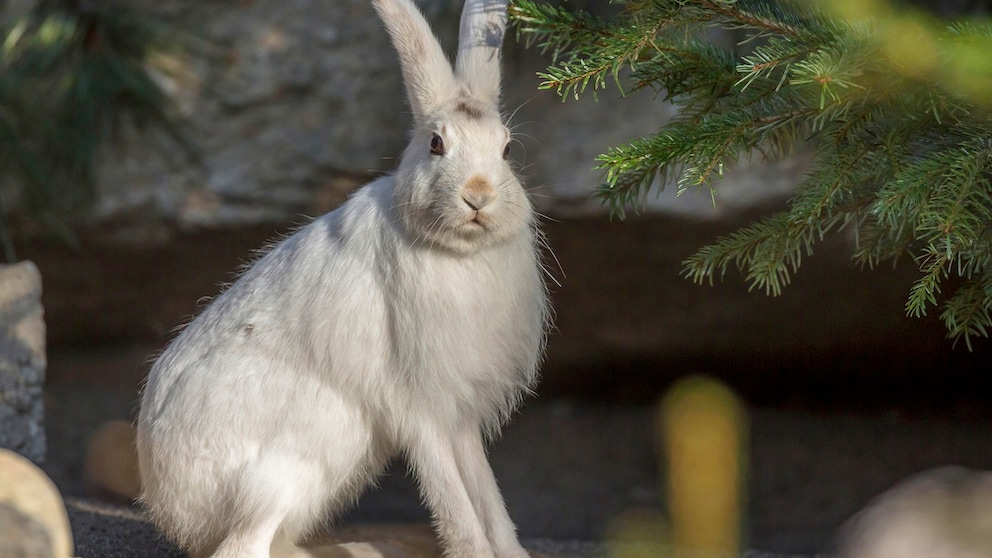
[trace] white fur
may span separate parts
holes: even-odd
[[[484,436],[495,431],[534,382],[543,347],[548,308],[537,252],[537,231],[530,202],[502,154],[510,136],[498,113],[499,83],[479,74],[498,75],[498,48],[486,41],[461,40],[457,76],[411,0],[374,0],[400,56],[416,127],[396,173],[365,186],[343,205],[274,246],[183,330],[154,364],[145,389],[138,424],[138,449],[143,485],[142,500],[160,529],[195,555],[222,558],[308,555],[295,544],[356,498],[394,456],[405,455],[418,480],[448,557],[519,558],[528,555],[520,546],[485,455]],[[504,11],[469,0],[462,31],[483,27],[501,37]],[[444,155],[430,153],[434,133],[444,138]]]

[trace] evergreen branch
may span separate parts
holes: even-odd
[[[611,75],[619,90],[624,91],[619,79],[620,69],[626,65],[635,68],[643,50],[651,44],[658,31],[668,22],[664,18],[650,23],[651,27],[646,31],[636,24],[610,36],[610,41],[603,43],[595,55],[573,56],[551,67],[547,71],[537,74],[544,80],[540,85],[540,89],[554,89],[564,101],[570,95],[577,99],[592,81],[594,97],[597,90],[605,88],[607,75]]]
[[[879,223],[873,214],[870,207],[861,214],[861,218],[854,229],[855,237],[854,260],[863,266],[874,268],[884,261],[892,261],[894,266],[901,258],[912,255],[911,246],[914,240],[910,227],[902,226],[893,229]]]
[[[791,37],[797,39],[803,39],[807,34],[796,25],[785,23],[782,18],[784,13],[769,13],[770,4],[765,3],[743,2],[732,0],[699,0],[695,3],[705,10],[722,17],[736,25],[749,27],[773,34]],[[746,5],[752,9],[741,8]]]
[[[607,201],[613,211],[619,212],[624,205],[644,199],[642,190],[649,188],[659,174],[669,176],[679,169],[677,182],[680,193],[691,187],[712,186],[715,179],[721,176],[727,164],[736,159],[739,154],[763,145],[775,149],[782,149],[778,144],[790,145],[803,126],[793,126],[802,116],[810,114],[813,108],[794,108],[797,98],[781,97],[772,102],[762,99],[759,94],[735,112],[707,114],[698,118],[673,122],[655,136],[635,140],[626,145],[611,148],[607,153],[598,157],[598,168],[606,173],[605,183],[597,192],[597,196]]]
[[[641,205],[649,191],[675,181],[680,193],[689,187],[713,186],[732,160],[755,152],[773,160],[802,146],[815,148],[811,167],[797,187],[788,209],[721,238],[685,260],[684,274],[698,283],[724,273],[733,264],[752,288],[778,295],[819,240],[832,231],[847,228],[855,235],[854,259],[872,267],[885,260],[911,256],[921,272],[907,296],[906,313],[918,317],[943,301],[942,316],[952,339],[988,336],[992,288],[992,134],[992,58],[992,23],[967,21],[939,28],[928,20],[911,17],[866,17],[853,22],[817,6],[770,0],[634,0],[611,20],[597,20],[566,31],[569,20],[562,14],[534,14],[527,26],[540,32],[545,45],[569,46],[557,52],[543,84],[565,95],[602,87],[609,72],[618,81],[620,65],[631,64],[630,90],[651,87],[680,108],[679,115],[656,133],[609,149],[597,159],[606,181],[596,193],[622,218],[626,207]],[[736,30],[741,40],[735,47],[723,47],[700,40],[713,28]],[[965,281],[956,292],[941,293],[950,278]]]
[[[957,289],[954,295],[946,303],[941,316],[948,331],[948,336],[956,343],[963,338],[969,352],[973,349],[972,339],[978,337],[987,338],[992,324],[992,278],[992,274],[987,272],[981,278],[970,280]]]
[[[744,76],[739,78],[736,84],[742,91],[759,78],[776,80],[775,91],[779,90],[788,80],[792,63],[803,59],[817,50],[818,46],[800,42],[787,41],[780,37],[772,37],[764,44],[759,45],[748,55],[741,58],[742,62],[735,67],[736,71]],[[781,69],[781,75],[775,79],[772,74]]]
[[[630,76],[631,91],[650,87],[659,92],[663,92],[666,100],[681,98],[680,102],[688,102],[693,95],[710,96],[720,96],[732,93],[732,88],[736,80],[734,57],[725,49],[718,48],[709,43],[697,41],[689,41],[677,48],[655,44],[655,55],[640,62]]]
[[[842,147],[831,144],[821,146],[814,159],[806,176],[797,187],[796,193],[790,202],[790,215],[796,224],[817,228],[820,236],[839,222],[845,224],[855,220],[862,222],[862,213],[869,211],[876,203],[875,185],[894,163],[896,148],[872,138],[868,141],[856,141]]]
[[[992,138],[978,137],[959,145],[933,153],[908,166],[892,180],[880,189],[875,211],[879,220],[894,228],[902,222],[912,222],[914,236],[931,248],[952,255],[975,245],[992,223],[992,194],[989,183],[989,174],[992,170]]]
[[[750,290],[759,289],[772,296],[777,296],[791,280],[791,276],[800,268],[803,255],[811,255],[815,239],[808,229],[797,226],[786,212],[781,212],[761,220],[729,235],[719,238],[711,245],[702,248],[683,262],[683,275],[697,283],[712,282],[715,275],[724,276],[731,263],[745,274]]]
[[[920,258],[916,260],[923,274],[912,286],[906,305],[906,313],[913,317],[921,317],[927,315],[927,308],[937,304],[936,296],[941,292],[941,283],[948,275],[949,263],[947,254],[929,247]]]
[[[546,3],[539,4],[531,0],[515,0],[508,5],[508,18],[516,24],[518,40],[523,35],[528,47],[536,43],[543,53],[552,50],[552,60],[557,61],[563,52],[573,47],[584,49],[588,45],[598,45],[612,34],[610,23],[583,11],[574,11]]]

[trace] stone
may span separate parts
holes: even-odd
[[[881,495],[848,522],[841,530],[838,558],[972,558],[992,556],[992,473],[968,470],[960,467],[944,467],[919,473]]]
[[[51,541],[43,526],[33,519],[21,513],[7,504],[0,504],[0,555],[10,558],[25,558],[30,557],[47,558],[54,555]]]
[[[68,558],[74,555],[72,537],[67,513],[61,497],[54,484],[38,467],[22,456],[9,450],[0,449],[0,556],[7,558]]]
[[[133,501],[139,496],[141,484],[136,447],[136,436],[133,426],[126,421],[114,420],[103,424],[92,434],[88,443],[83,469],[84,479],[88,491],[97,496],[112,500]]]
[[[46,445],[43,424],[43,410],[42,389],[45,378],[46,359],[45,348],[45,326],[41,298],[41,274],[32,262],[22,262],[14,265],[0,265],[0,446],[13,450],[38,463],[44,460]]]

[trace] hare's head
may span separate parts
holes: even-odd
[[[399,56],[409,103],[414,119],[414,127],[410,143],[404,152],[396,174],[395,203],[401,222],[411,236],[421,242],[467,254],[506,240],[532,227],[533,212],[529,201],[509,162],[510,132],[502,120],[499,108],[500,88],[500,53],[506,21],[506,0],[467,0],[462,14],[458,50],[453,68],[420,12],[411,0],[373,0],[376,8],[384,22]]]

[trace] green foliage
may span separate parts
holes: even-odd
[[[0,167],[19,184],[20,208],[38,220],[68,236],[67,219],[94,200],[94,163],[99,144],[117,135],[126,118],[142,129],[152,126],[167,133],[186,149],[190,142],[184,137],[171,101],[150,73],[149,55],[171,48],[173,33],[162,23],[135,11],[124,3],[106,2],[87,3],[70,0],[43,0],[22,16],[5,22],[0,29]],[[6,226],[0,226],[8,259],[14,257]],[[5,217],[10,208],[0,208],[0,216]]]
[[[599,17],[530,0],[514,0],[509,11],[520,35],[553,54],[553,64],[541,76],[541,87],[575,98],[591,84],[594,92],[613,80],[624,92],[651,87],[680,108],[678,116],[654,135],[611,148],[598,158],[606,182],[597,192],[617,216],[640,204],[649,190],[673,181],[680,190],[714,187],[731,162],[756,154],[773,160],[802,147],[813,147],[813,159],[787,209],[735,232],[698,251],[685,262],[684,275],[698,282],[711,281],[733,267],[742,272],[752,288],[778,295],[825,234],[845,228],[856,237],[854,260],[870,267],[908,257],[915,261],[921,274],[908,295],[906,313],[920,317],[939,304],[950,337],[970,345],[975,336],[987,337],[992,321],[992,61],[992,25],[981,21],[941,22],[923,14],[877,2],[835,0],[817,3],[762,0],[633,0],[618,3],[611,17]],[[709,40],[715,28],[739,40],[724,48]]]

